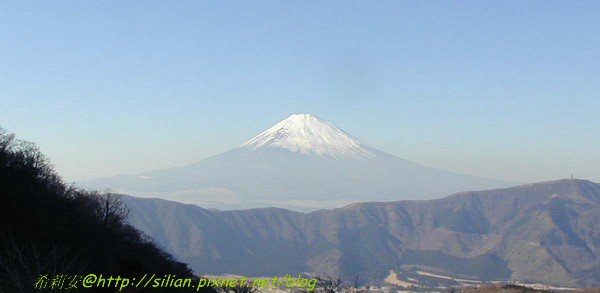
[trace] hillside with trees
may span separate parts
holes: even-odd
[[[90,273],[134,277],[147,273],[160,275],[173,274],[182,277],[193,277],[192,271],[187,265],[176,261],[143,234],[125,222],[128,211],[119,196],[83,190],[67,185],[57,174],[48,160],[33,143],[17,140],[14,135],[0,128],[0,292],[34,292],[33,283],[42,274],[84,275]],[[95,292],[87,288],[85,292]]]

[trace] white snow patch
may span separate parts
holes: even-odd
[[[398,286],[406,288],[413,287],[417,287],[421,286],[419,283],[402,280],[398,277],[397,273],[392,270],[390,270],[390,272],[388,276],[384,279],[384,282],[387,283]],[[415,281],[417,280],[411,279]]]

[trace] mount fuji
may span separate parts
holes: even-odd
[[[343,206],[357,201],[390,201],[406,199],[429,199],[460,191],[508,187],[516,183],[453,173],[420,165],[370,147],[342,130],[311,114],[294,114],[274,125],[236,148],[187,166],[80,182],[81,187],[100,189],[110,189],[116,192],[142,197],[156,197],[221,209],[234,209],[276,206],[299,210],[310,210]]]

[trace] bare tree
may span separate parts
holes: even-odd
[[[109,191],[105,192],[107,193],[100,195],[96,195],[99,202],[97,216],[105,228],[111,229],[118,225],[122,224],[129,214],[129,210],[126,205],[122,200],[121,195],[114,194]]]
[[[336,293],[344,291],[345,288],[344,283],[341,278],[337,277],[333,277],[326,273],[323,274],[316,277],[317,281],[316,287],[321,291],[327,293]]]
[[[79,260],[80,252],[73,252],[59,245],[54,245],[47,251],[41,252],[35,244],[24,245],[20,244],[10,236],[5,242],[5,249],[0,254],[0,274],[8,283],[12,287],[19,290],[19,292],[40,292],[40,290],[34,290],[33,285],[35,280],[43,274],[47,274],[51,275],[75,273],[85,271],[87,265]]]

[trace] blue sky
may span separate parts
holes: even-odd
[[[576,177],[600,181],[600,1],[161,1],[5,1],[0,12],[0,124],[24,139],[37,142],[67,180],[72,181],[184,165],[234,147],[292,113],[311,113],[325,119],[375,147],[421,164],[475,175],[526,182],[563,178],[574,172]]]

